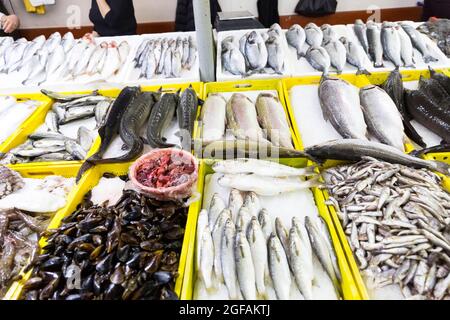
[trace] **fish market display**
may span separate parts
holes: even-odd
[[[0,131],[0,145],[11,136],[25,120],[27,120],[32,113],[38,108],[40,102],[36,101],[29,100],[22,102],[17,101],[15,97],[9,96],[2,96],[0,99],[0,127],[2,128]]]
[[[395,164],[400,164],[415,168],[425,168],[430,170],[439,172],[445,175],[450,175],[450,166],[443,162],[429,160],[425,160],[407,155],[396,148],[383,144],[369,141],[354,139],[341,139],[306,148],[304,151],[317,161],[322,162],[328,159],[354,161],[358,161],[366,157],[369,157]]]
[[[249,94],[242,93],[233,93],[227,102],[225,96],[217,93],[210,94],[202,107],[201,122],[203,144],[208,144],[212,142],[230,138],[241,140],[259,141],[263,143],[270,143],[277,147],[289,148],[293,148],[292,138],[288,121],[284,108],[277,96],[268,92],[261,92],[256,98],[256,103],[249,98]]]
[[[204,209],[200,212],[197,224],[195,263],[198,271],[194,291],[194,299],[236,299],[253,300],[257,299],[268,300],[338,299],[340,273],[333,247],[329,241],[328,231],[316,213],[305,213],[310,207],[305,204],[303,213],[291,217],[272,211],[276,202],[276,197],[264,197],[244,189],[234,188],[214,189],[213,182],[214,176],[242,174],[259,175],[268,179],[279,179],[296,176],[311,175],[311,168],[297,169],[271,162],[252,160],[239,159],[216,162],[212,167],[217,173],[211,177],[211,183],[206,187],[213,189],[205,193],[212,195],[209,205],[204,202]],[[289,229],[284,225],[285,221],[289,221],[291,225]],[[227,201],[226,194],[230,195]]]
[[[420,25],[417,29],[420,32],[425,34],[437,43],[437,45],[441,51],[445,53],[447,57],[450,57],[449,34],[450,27],[450,23],[448,19],[433,19]]]
[[[449,103],[450,95],[444,87],[448,77],[443,74],[436,75],[433,70],[430,79],[421,78],[419,82],[419,90],[406,90],[405,95],[405,101],[406,109],[410,118],[415,120],[442,138],[443,141],[448,142],[450,141],[450,114],[447,106]]]
[[[227,36],[220,42],[220,48],[222,71],[234,75],[245,77],[258,73],[273,74],[284,74],[286,71],[286,58],[285,54],[286,42],[284,37],[284,33],[278,24],[274,24],[267,32],[255,31],[251,31],[245,34],[240,38],[234,35]],[[301,41],[296,35],[292,35],[291,42]],[[296,45],[300,49],[300,42]]]
[[[448,235],[448,225],[450,213],[448,204],[449,194],[441,188],[441,179],[437,175],[425,169],[416,170],[404,165],[392,164],[373,159],[329,169],[323,173],[330,195],[329,204],[336,208],[351,247],[371,297],[381,299],[427,299],[440,300],[449,298],[449,258],[450,246]]]
[[[367,131],[367,126],[364,120],[364,116],[360,106],[360,99],[357,92],[353,86],[344,80],[335,78],[323,77],[319,87],[319,97],[323,115],[325,120],[330,122],[344,139],[353,138],[366,139]]]
[[[113,100],[94,92],[88,94],[69,96],[43,90],[43,93],[55,100],[51,109],[47,114],[44,122],[35,132],[28,136],[28,140],[22,144],[9,151],[3,160],[3,163],[13,164],[19,163],[57,161],[84,160],[93,143],[96,136],[96,128],[101,126]]]
[[[37,257],[32,264],[33,270],[31,277],[25,284],[21,298],[28,300],[106,300],[177,299],[174,289],[174,282],[178,273],[178,268],[187,214],[187,209],[172,202],[159,202],[133,191],[123,191],[121,198],[114,206],[98,206],[93,204],[86,195],[79,209],[64,219],[62,225],[57,229],[47,231],[48,241],[42,254]],[[73,286],[71,276],[75,273],[67,272],[68,268],[80,275],[80,287]]]
[[[0,184],[0,279],[0,299],[4,296],[11,285],[23,268],[36,258],[39,249],[38,244],[39,235],[46,229],[52,214],[65,205],[67,195],[73,187],[73,179],[66,179],[61,177],[51,176],[41,179],[23,179],[18,173],[0,165],[0,174],[2,182]]]
[[[36,86],[45,83],[76,81],[86,78],[94,78],[107,81],[112,77],[117,75],[126,61],[130,51],[130,46],[125,40],[119,44],[113,41],[98,44],[92,39],[85,38],[79,39],[74,39],[73,34],[69,32],[63,36],[57,32],[46,39],[42,35],[31,41],[27,41],[23,38],[14,41],[10,38],[3,38],[0,42],[0,70],[8,79],[25,86]]]
[[[402,151],[404,151],[404,147],[405,137],[402,118],[394,102],[384,90],[377,86],[370,85],[360,89],[360,96],[361,104],[369,130],[380,142],[397,148]]]
[[[144,39],[138,48],[133,61],[133,67],[139,71],[139,75],[138,79],[144,79],[149,80],[155,78],[181,78],[182,72],[191,70],[194,66],[197,60],[197,46],[192,36],[186,37],[179,36],[175,39],[163,38]]]

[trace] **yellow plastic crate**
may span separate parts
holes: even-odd
[[[45,115],[50,108],[52,104],[52,100],[42,94],[12,94],[8,96],[13,96],[20,102],[31,100],[35,100],[40,102],[40,106],[20,125],[10,137],[0,144],[0,153],[5,153],[15,147],[14,142],[18,134],[18,133],[32,125],[36,120],[34,120],[42,115],[46,116]]]
[[[293,104],[290,98],[290,92],[293,87],[301,85],[320,85],[321,76],[307,76],[309,77],[289,78],[282,80],[283,84],[284,95],[286,100],[286,104],[288,108],[294,130],[298,140],[298,142],[302,150],[305,149],[301,138],[301,134],[296,121]],[[369,77],[362,75],[344,74],[336,76],[341,79],[342,79],[359,88],[372,84],[377,84],[370,81]],[[382,84],[386,78],[387,79],[388,74],[384,73],[379,73],[379,78]],[[405,145],[405,151],[409,152],[415,149],[411,144],[407,143]],[[381,81],[382,78],[385,77],[383,81]],[[307,103],[303,107],[307,107]],[[375,78],[375,75],[371,76]]]
[[[61,165],[50,167],[45,168],[38,166],[31,166],[13,169],[22,175],[22,177],[27,178],[36,178],[34,179],[44,178],[48,176],[55,175],[62,176],[68,178],[72,177],[76,177],[78,171],[80,167],[79,165],[61,164]],[[14,300],[18,298],[20,294],[19,287],[21,290],[21,282],[15,281],[11,286],[3,299],[6,300]],[[55,213],[54,217],[52,218],[51,223],[58,217],[64,216],[64,212],[65,212],[68,205],[73,202],[76,195],[76,190],[75,188],[68,194],[66,206]],[[22,273],[23,279],[27,279],[31,276],[31,271],[26,274]],[[39,243],[42,244],[42,238]]]
[[[197,270],[195,264],[196,232],[198,216],[202,208],[205,179],[205,175],[213,173],[208,160],[202,160],[200,164],[199,173],[199,178],[197,186],[197,192],[202,196],[199,200],[191,205],[188,216],[187,229],[189,229],[189,236],[187,245],[188,249],[184,273],[183,285],[180,298],[183,300],[191,300],[193,295]],[[327,224],[334,247],[342,277],[341,287],[344,295],[344,299],[351,300],[360,300],[361,298],[357,285],[354,280],[351,270],[349,266],[331,217],[324,203],[322,192],[318,189],[313,189],[314,198],[320,214]],[[281,161],[285,164],[297,167],[302,167],[305,163],[303,159],[290,159],[289,162]]]
[[[85,174],[69,196],[67,206],[56,213],[49,225],[47,230],[59,228],[62,223],[62,220],[76,211],[77,206],[82,202],[85,195],[87,193],[94,188],[105,173],[110,173],[119,176],[128,174],[130,163],[126,164],[116,164],[100,165],[90,170]],[[188,221],[185,232],[182,249],[179,262],[178,275],[175,285],[175,293],[180,297],[186,260],[188,250],[188,246],[190,235],[189,221],[190,217],[188,215]],[[31,275],[32,271],[30,271],[24,275],[22,280],[13,284],[5,297],[5,300],[15,300],[19,299],[25,283]],[[71,176],[76,176],[79,167],[73,167],[73,170],[70,170],[68,174]],[[55,170],[50,168],[48,173],[58,174],[65,171]],[[42,248],[47,243],[45,238],[41,238],[39,242]],[[34,170],[39,173],[39,169]]]
[[[358,265],[354,256],[348,240],[334,206],[330,205],[330,206],[325,205],[325,201],[329,199],[329,194],[326,189],[322,189],[321,192],[323,196],[324,205],[329,214],[333,220],[334,226],[340,239],[341,245],[343,249],[352,273],[354,281],[358,288],[360,295],[363,300],[369,300],[370,298],[365,284],[360,272]],[[450,177],[437,173],[441,177],[443,178],[442,183],[444,189],[450,192]],[[339,161],[332,161],[330,160],[325,163],[324,168],[330,168],[339,165],[345,164],[345,162]],[[443,154],[442,157],[438,157],[434,158],[436,160],[442,161],[450,164],[450,159],[449,155]],[[433,158],[429,154],[424,157],[429,160],[433,160]]]
[[[291,121],[291,116],[285,101],[282,81],[278,79],[271,80],[245,80],[222,82],[204,83],[204,99],[206,99],[210,93],[240,92],[267,90],[276,91],[279,99],[286,113],[286,115],[290,129],[293,142],[295,149],[300,150],[300,145],[293,125]],[[194,132],[194,138],[197,139],[201,138],[201,132],[198,123],[200,119],[200,111],[199,113],[196,128]]]

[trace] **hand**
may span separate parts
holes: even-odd
[[[10,15],[8,16],[4,16],[4,18],[2,22],[3,29],[5,33],[11,33],[15,31],[19,26],[20,22],[19,23],[19,18],[15,15]]]

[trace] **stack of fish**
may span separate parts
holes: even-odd
[[[84,38],[76,40],[71,32],[67,33],[62,37],[60,33],[56,32],[47,39],[41,35],[30,42],[22,38],[15,41],[11,38],[1,38],[0,43],[0,71],[27,86],[32,85],[40,85],[45,82],[74,81],[83,76],[92,76],[106,81],[118,73],[129,55],[130,47],[128,43],[124,41],[118,45],[114,42],[103,42],[98,45],[91,39]]]
[[[0,278],[0,298],[2,298],[22,269],[29,264],[30,260],[34,260],[39,253],[38,240],[40,233],[46,229],[50,218],[47,214],[59,207],[44,202],[54,200],[64,206],[67,194],[73,186],[73,178],[72,183],[68,183],[64,178],[58,177],[49,177],[45,179],[24,179],[17,173],[5,167],[0,166]],[[31,180],[35,181],[33,182],[34,188],[29,186]]]
[[[108,114],[99,130],[101,144],[98,151],[85,161],[79,173],[78,180],[86,170],[95,165],[105,163],[120,163],[135,160],[144,151],[144,142],[154,148],[169,148],[175,146],[166,141],[163,134],[170,125],[176,113],[179,127],[179,135],[183,149],[191,150],[191,140],[199,102],[196,92],[190,87],[179,93],[143,92],[137,87],[125,87],[112,105]],[[119,157],[107,158],[102,158],[118,133],[124,144],[123,149],[127,152]],[[145,129],[146,137],[141,139],[141,129]]]
[[[326,170],[323,175],[331,195],[329,201],[337,210],[350,244],[369,289],[373,296],[377,295],[377,291],[386,286],[394,285],[392,289],[399,288],[404,298],[427,299],[450,299],[450,234],[449,230],[450,216],[450,195],[441,188],[441,179],[429,170],[417,170],[406,166],[368,159],[355,164],[342,166]]]
[[[139,46],[133,61],[135,69],[139,69],[139,79],[152,79],[157,77],[170,78],[180,78],[183,70],[191,70],[197,59],[197,48],[192,36],[184,38],[180,37],[173,39],[163,38],[149,39],[145,39]]]
[[[450,78],[444,74],[435,72],[431,69],[430,74],[431,78],[428,79],[421,77],[418,90],[406,90],[405,99],[406,110],[409,118],[415,120],[439,136],[445,143],[450,143],[450,110],[448,107],[450,103]]]
[[[76,123],[77,127],[77,139],[66,136],[63,132],[68,132],[67,129],[74,121],[83,120],[89,121],[94,119],[97,124],[97,128],[101,126],[113,100],[107,97],[102,96],[95,92],[79,95],[62,95],[49,91],[43,90],[43,93],[55,100],[52,109],[46,115],[45,122],[40,128],[28,137],[27,141],[21,145],[9,151],[2,161],[4,163],[21,163],[47,161],[59,161],[84,160],[94,141],[96,134],[94,130],[90,130],[80,123]]]
[[[209,95],[203,106],[201,118],[202,138],[204,143],[208,143],[226,138],[230,135],[238,140],[265,141],[269,140],[273,145],[288,148],[293,148],[291,133],[285,111],[279,99],[271,93],[260,93],[256,100],[256,106],[244,93],[234,93],[228,101],[220,94],[214,93]]]
[[[2,128],[0,131],[0,144],[2,144],[7,138],[13,134],[22,123],[36,110],[40,103],[37,101],[28,100],[23,102],[18,102],[16,98],[11,96],[2,96],[0,99],[0,127]]]
[[[342,73],[347,63],[358,68],[357,74],[371,74],[366,70],[368,57],[375,68],[384,67],[384,59],[391,61],[396,68],[402,67],[415,68],[414,53],[414,47],[420,52],[425,63],[433,62],[438,60],[433,54],[429,46],[417,30],[408,22],[393,23],[385,22],[381,25],[371,21],[366,24],[359,18],[352,27],[358,41],[353,41],[347,36],[339,37],[333,27],[327,24],[320,27],[313,23],[309,23],[304,29],[298,25],[294,25],[285,33],[288,44],[296,50],[298,59],[304,56],[313,68],[328,75],[331,66],[335,68],[338,74]]]
[[[224,39],[221,44],[221,53],[222,69],[234,75],[244,76],[243,77],[251,75],[255,73],[282,74],[285,72],[285,45],[283,37],[283,31],[278,24],[274,24],[267,32],[262,32],[252,31],[247,33],[238,40],[233,36],[229,36]]]
[[[31,264],[33,271],[29,280],[25,283],[21,298],[28,300],[120,300],[177,299],[174,288],[177,275],[187,215],[187,208],[172,202],[162,203],[144,196],[134,191],[123,191],[122,196],[114,206],[94,205],[87,196],[77,210],[63,220],[59,228],[48,231],[44,234],[48,239],[43,254],[39,255]],[[79,286],[73,286],[73,274],[79,275]]]
[[[436,42],[441,51],[442,51],[450,58],[450,36],[449,38],[450,30],[450,21],[447,19],[433,19],[419,26],[417,30],[425,34]]]
[[[395,147],[400,150],[404,151],[405,136],[402,117],[395,103],[389,95],[382,88],[371,85],[361,88],[359,95],[356,87],[341,79],[323,76],[319,88],[319,96],[321,106],[325,120],[330,122],[339,134],[345,139],[358,139],[367,140],[368,133],[372,134],[376,139],[385,144]]]
[[[296,188],[284,189],[285,193],[309,187],[306,183],[300,184],[300,176],[310,175],[314,173],[310,168],[297,169],[266,161],[237,159],[218,162],[213,166],[213,170],[224,175],[217,181],[220,185],[231,188],[228,204],[217,194],[213,195],[208,210],[201,210],[197,223],[196,264],[198,275],[195,298],[203,298],[218,291],[225,285],[227,293],[227,298],[251,300],[260,299],[314,299],[313,290],[314,282],[318,283],[317,272],[313,267],[313,259],[318,259],[329,278],[329,282],[337,286],[340,278],[340,273],[327,229],[318,218],[306,217],[303,222],[299,217],[293,217],[290,231],[285,228],[280,218],[276,218],[274,228],[272,218],[266,209],[262,208],[258,195],[276,194],[260,190],[276,184],[281,188],[290,183],[277,180],[289,180],[294,184],[293,180],[298,179]],[[252,174],[266,181],[257,185],[246,184],[245,179],[251,179]]]

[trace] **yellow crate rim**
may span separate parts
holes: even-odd
[[[186,265],[185,266],[183,285],[180,298],[183,300],[191,300],[193,296],[196,270],[194,259],[195,255],[197,219],[202,207],[204,190],[205,176],[212,171],[208,164],[210,160],[201,160],[199,171],[199,177],[197,187],[197,192],[202,195],[199,200],[191,205],[189,213],[188,226],[190,232]],[[349,300],[360,300],[361,298],[358,288],[358,286],[355,282],[350,268],[330,214],[325,205],[323,196],[319,189],[313,189],[313,194],[320,214],[324,219],[329,229],[333,244],[335,249],[338,262],[342,275],[341,287],[343,292],[344,299]],[[296,163],[297,168],[305,165],[304,159],[290,159],[290,165]]]

